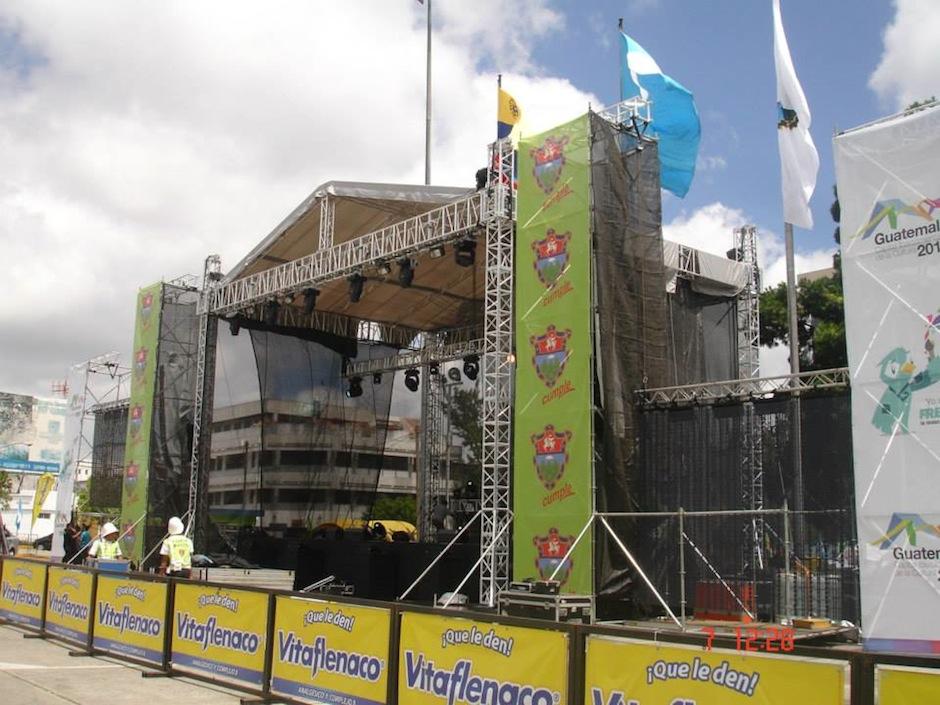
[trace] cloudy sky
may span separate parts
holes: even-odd
[[[3,0],[0,7],[0,250],[6,275],[0,305],[0,390],[45,395],[71,364],[111,350],[130,354],[135,291],[149,282],[200,272],[205,255],[216,251],[229,268],[322,181],[340,179],[420,183],[423,176],[425,10],[414,0],[233,2]],[[449,185],[469,185],[495,130],[495,73],[523,107],[528,132],[543,129],[618,98],[616,17],[671,75],[694,91],[704,127],[699,172],[687,199],[664,198],[666,235],[706,249],[724,253],[733,227],[750,221],[760,227],[766,284],[783,279],[770,0],[619,0],[435,0],[433,181]],[[822,165],[814,205],[815,229],[798,232],[798,270],[820,269],[831,261],[831,133],[895,111],[912,100],[940,93],[940,4],[933,0],[857,0],[854,4],[784,0],[783,11],[794,59],[810,103]]]

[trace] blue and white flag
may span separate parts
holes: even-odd
[[[773,0],[774,38],[774,55],[777,81],[778,133],[778,143],[780,152],[784,221],[798,227],[808,229],[813,227],[813,221],[808,202],[814,192],[819,164],[818,153],[810,134],[811,116],[806,98],[795,71],[782,22],[779,0]]]
[[[661,168],[661,187],[683,198],[688,191],[694,175],[701,133],[700,123],[692,93],[673,79],[663,73],[653,58],[637,42],[621,32],[621,65],[625,69],[622,73],[623,97],[639,96],[652,102],[650,132],[658,137]]]

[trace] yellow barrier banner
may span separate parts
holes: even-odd
[[[940,669],[932,669],[875,664],[875,702],[881,705],[915,705],[938,702],[940,698]]]
[[[260,687],[263,682],[265,641],[267,630],[268,595],[252,591],[228,590],[196,584],[178,583],[175,591],[171,656],[173,666],[194,669],[214,676],[237,680]]]
[[[276,601],[275,633],[271,690],[293,698],[319,703],[346,705],[383,705],[387,702],[389,645],[391,610],[312,599],[277,596]]]
[[[47,598],[48,602],[45,629],[49,632],[61,638],[85,644],[89,633],[92,611],[92,593],[93,575],[87,572],[61,567],[50,567],[47,588]]]
[[[166,605],[168,590],[167,583],[131,579],[126,577],[107,576],[99,574],[97,592],[93,644],[95,648],[162,665],[165,630]]]
[[[38,629],[42,628],[42,610],[44,597],[45,565],[17,559],[5,559],[2,563],[2,577],[0,577],[0,618]]]
[[[503,625],[460,618],[410,613],[401,616],[398,690],[399,702],[411,705],[490,705],[563,705],[567,703],[569,640],[565,632]]]
[[[585,674],[585,703],[591,705],[721,705],[755,703],[763,705],[844,705],[849,665],[844,661],[744,653],[733,650],[658,644],[645,641],[591,635],[587,639]]]

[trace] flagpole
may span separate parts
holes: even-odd
[[[623,89],[624,83],[624,61],[619,61],[620,66],[619,70],[620,74],[619,88],[620,102],[622,103],[624,99]],[[621,33],[623,33],[623,19],[622,17],[618,19],[618,28]]]
[[[425,136],[426,146],[425,171],[425,185],[430,185],[431,173],[431,112],[432,108],[431,85],[431,63],[432,33],[431,0],[425,0],[427,7],[427,56],[426,79],[426,132]]]
[[[790,367],[792,376],[800,373],[797,294],[793,232],[792,223],[785,222],[785,243],[787,286],[788,332],[790,355]],[[792,399],[791,433],[792,451],[792,461],[794,476],[794,508],[797,513],[795,521],[797,543],[801,551],[805,540],[804,519],[802,512],[804,508],[802,461],[801,405],[799,392],[795,390]],[[792,385],[798,386],[796,378]]]

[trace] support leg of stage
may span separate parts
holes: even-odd
[[[488,558],[490,553],[496,550],[499,545],[501,545],[502,537],[512,524],[513,517],[510,512],[508,519],[503,525],[492,541],[483,551],[468,573],[465,576],[441,607],[447,608],[472,575],[484,562]]]
[[[398,598],[399,601],[404,600],[410,593],[433,568],[438,562],[452,547],[477,519],[481,513],[479,509],[470,520],[460,530],[441,551],[410,586]]]
[[[655,587],[629,551],[610,526],[606,518],[602,515],[597,516],[620,549],[668,614],[680,629],[685,630],[685,624],[678,619],[666,602],[659,591]]]

